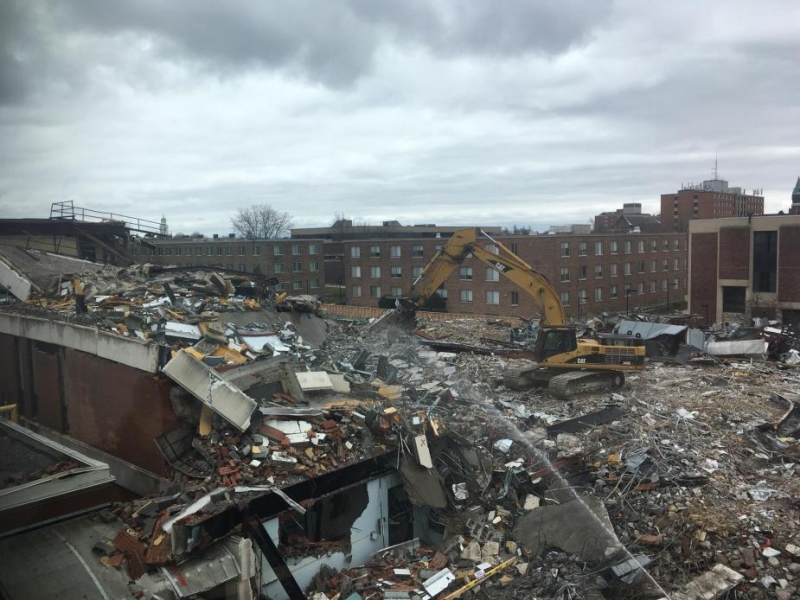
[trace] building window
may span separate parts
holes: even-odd
[[[313,261],[309,263],[309,270],[312,272],[318,272],[319,270],[319,265],[320,265],[319,261]]]
[[[663,242],[663,251],[665,251],[665,252],[669,251],[669,241],[668,239],[664,239]]]
[[[352,265],[351,268],[351,278],[360,278],[361,276],[361,267],[356,265]]]
[[[293,265],[293,272],[295,273],[302,272],[302,263],[300,262],[294,262]]]
[[[282,244],[277,244],[273,246],[274,257],[275,256],[283,256],[284,254],[284,248]]]
[[[663,259],[662,264],[662,270],[666,271],[669,270],[669,260],[667,259]]]
[[[519,304],[519,292],[513,290],[510,294],[510,302],[512,306],[518,306]]]
[[[275,285],[275,291],[277,292],[281,292],[285,291],[285,284],[283,283],[279,283]]]
[[[473,271],[472,267],[461,267],[459,273],[459,280],[472,280],[473,276]]]
[[[676,251],[680,251],[680,241],[679,239],[675,239],[674,242],[674,250]]]
[[[638,243],[638,253],[644,253],[645,251],[645,241],[643,240],[639,240]]]
[[[380,286],[370,286],[370,297],[373,298],[380,298],[381,294],[381,290]]]
[[[610,243],[610,253],[613,254],[617,254],[618,252],[618,241],[614,240],[613,239]]]
[[[678,278],[674,278],[673,281],[673,289],[679,289],[679,280]]]
[[[302,245],[300,244],[292,244],[292,255],[295,256],[301,256],[302,254]]]
[[[473,302],[473,290],[460,290],[459,295],[460,302],[465,303],[469,303]]]
[[[658,242],[656,239],[652,239],[651,242],[651,252],[656,252],[658,249]]]
[[[625,254],[631,254],[632,250],[632,243],[629,239],[624,242],[624,248]]]
[[[618,275],[618,264],[616,263],[611,263],[610,266],[610,277],[617,277]]]
[[[355,285],[351,287],[351,294],[353,298],[360,298],[362,295],[362,290],[360,285]]]
[[[233,248],[229,246],[225,248],[225,255],[228,256],[232,256],[233,254],[232,252]]]
[[[238,249],[238,255],[241,256],[245,256],[246,254],[246,247],[244,246],[239,246]]]
[[[370,278],[374,278],[373,279],[382,277],[381,276],[381,267],[379,266],[371,266],[370,269]]]
[[[673,270],[679,270],[679,259],[677,258],[675,258],[673,262]]]
[[[650,293],[655,293],[656,291],[656,283],[655,281],[651,281],[650,284]]]
[[[239,266],[239,271],[242,272],[246,272],[246,266],[244,263],[240,263]]]
[[[603,278],[603,266],[602,264],[599,264],[595,265],[594,273],[595,279],[599,279]]]
[[[582,265],[578,267],[578,280],[586,279],[587,277],[587,269],[586,265]]]
[[[570,246],[569,242],[561,242],[561,257],[569,257],[570,255]]]
[[[486,290],[485,294],[486,300],[486,305],[499,305],[500,299],[499,291]]]
[[[379,245],[372,245],[369,250],[370,252],[370,258],[380,258],[381,254],[381,249]]]
[[[562,306],[566,307],[571,305],[570,304],[570,296],[569,292],[563,291],[565,292],[560,292],[560,298]]]
[[[179,256],[182,254],[182,248],[178,247],[176,248],[175,249],[175,253],[178,257]]]
[[[419,266],[412,266],[411,271],[412,279],[416,280],[416,279],[420,277],[422,273],[423,267]]]
[[[510,247],[511,252],[516,255],[518,255],[518,246],[517,242],[511,242]]]
[[[603,299],[602,288],[598,287],[594,289],[594,301],[597,302],[601,302]]]
[[[361,254],[360,250],[360,246],[351,246],[350,251],[350,257],[353,258],[360,258]]]
[[[402,268],[403,267],[394,265],[390,267],[390,274],[391,278],[401,278],[402,276]]]
[[[627,276],[631,275],[631,264],[630,262],[626,262],[623,266],[624,266],[624,275]]]
[[[436,292],[437,295],[441,298],[445,300],[448,298],[448,290],[447,290],[443,288],[439,288]]]
[[[319,244],[315,243],[311,243],[310,245],[309,243],[309,255],[318,255],[319,253]]]
[[[161,247],[159,247],[158,250],[158,255],[163,255],[164,253],[164,249]]]
[[[293,281],[292,286],[293,290],[298,291],[302,290],[303,288],[303,284],[302,280],[297,280]]]
[[[492,243],[485,245],[486,250],[493,254],[498,255],[499,255],[499,247],[496,245]]]
[[[563,282],[569,282],[570,280],[570,271],[569,267],[561,267],[560,272],[560,281]]]
[[[285,273],[285,265],[282,263],[275,263],[274,266],[274,273],[276,274],[280,274]]]
[[[309,286],[311,289],[315,289],[319,288],[319,279],[310,279],[309,282]]]
[[[596,241],[595,244],[594,252],[596,256],[602,256],[603,254],[603,242],[601,241]]]
[[[657,260],[652,260],[651,263],[651,273],[653,273],[657,271]]]
[[[645,273],[646,264],[645,261],[640,261],[638,264],[638,273]]]
[[[260,256],[260,246],[253,246],[253,256]]]
[[[201,256],[203,255],[203,251],[201,246],[200,248],[199,246],[195,248],[195,255],[197,256]]]
[[[583,305],[587,303],[588,299],[588,295],[586,290],[579,290],[578,293],[579,304]]]
[[[618,286],[616,285],[611,285],[610,288],[610,298],[615,300],[618,296]]]
[[[397,298],[402,296],[403,295],[403,291],[401,287],[397,286],[394,286],[390,288],[390,296],[393,297]]]
[[[663,279],[662,282],[662,291],[667,291],[668,289],[669,283],[668,279]]]
[[[491,267],[485,267],[485,280],[491,282],[495,282],[499,281],[499,272]]]
[[[412,245],[411,250],[411,256],[414,258],[422,258],[424,255],[424,249],[422,245]]]
[[[206,249],[206,254],[207,256],[211,256],[214,254],[214,250],[212,246],[208,246]]]
[[[588,252],[588,243],[586,242],[579,242],[578,245],[578,256],[586,256]]]
[[[639,282],[637,285],[637,294],[639,295],[643,295],[644,293],[644,284],[643,282]]]
[[[390,247],[390,258],[400,258],[401,256],[401,246],[397,245],[393,245],[391,246]]]

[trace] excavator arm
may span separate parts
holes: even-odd
[[[402,307],[406,310],[412,312],[424,304],[444,283],[449,275],[471,255],[485,265],[494,269],[516,284],[533,298],[540,305],[542,312],[542,325],[560,326],[565,324],[564,312],[557,293],[547,279],[501,243],[493,239],[487,234],[476,228],[457,230],[453,235],[426,267],[418,279],[412,284],[408,299]]]

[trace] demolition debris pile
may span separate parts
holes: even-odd
[[[502,386],[503,372],[518,365],[520,355],[485,340],[507,339],[507,325],[464,321],[421,323],[422,335],[391,330],[375,336],[361,323],[319,319],[314,299],[298,298],[294,307],[304,314],[266,310],[270,303],[246,294],[229,278],[201,272],[127,278],[127,271],[106,288],[100,276],[90,286],[88,319],[105,328],[167,347],[162,373],[174,381],[173,406],[185,425],[155,440],[168,463],[174,484],[165,496],[118,504],[100,517],[125,523],[102,550],[104,564],[125,569],[134,582],[150,569],[174,568],[239,529],[241,507],[254,499],[276,494],[285,503],[279,551],[284,557],[317,556],[322,566],[306,594],[314,599],[447,598],[478,592],[485,598],[591,598],[614,597],[722,598],[734,588],[738,598],[792,598],[800,587],[799,479],[800,404],[797,399],[800,370],[784,362],[719,357],[678,364],[658,355],[618,393],[586,395],[565,403],[540,390],[512,391]],[[365,462],[397,470],[417,523],[409,540],[377,553],[366,563],[339,570],[325,565],[325,555],[350,549],[350,531],[312,538],[293,518],[313,508],[313,502],[292,500],[290,488]],[[67,297],[35,304],[66,313],[71,309]],[[661,354],[672,331],[657,331]],[[230,514],[227,529],[211,518]]]

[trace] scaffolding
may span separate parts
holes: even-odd
[[[107,212],[98,211],[74,205],[73,200],[55,202],[51,203],[50,220],[61,220],[87,222],[101,222],[122,224],[131,231],[162,237],[169,237],[162,230],[160,222]]]

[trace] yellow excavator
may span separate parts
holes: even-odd
[[[406,298],[397,300],[397,308],[389,312],[373,324],[373,330],[412,321],[417,309],[425,304],[445,282],[449,275],[469,257],[473,257],[485,265],[494,269],[517,285],[534,298],[541,308],[541,318],[533,349],[536,361],[522,368],[506,371],[503,384],[512,389],[547,386],[552,395],[566,399],[583,392],[594,392],[619,388],[625,384],[624,371],[644,370],[645,366],[645,348],[642,340],[631,336],[608,334],[596,334],[592,337],[578,338],[575,329],[566,323],[562,304],[557,293],[547,279],[506,247],[478,228],[457,230],[431,261],[412,285]]]

